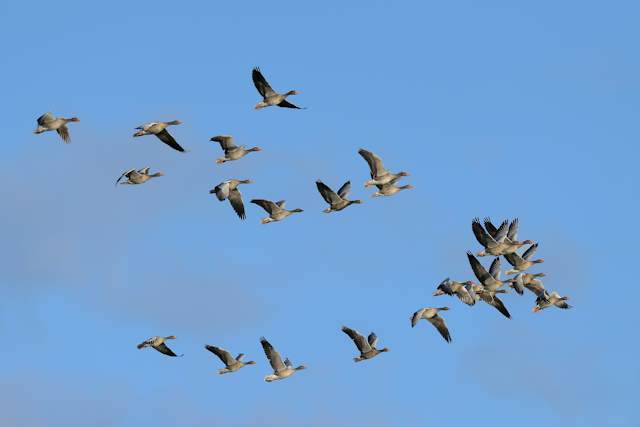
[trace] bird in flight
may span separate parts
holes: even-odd
[[[252,79],[256,88],[261,96],[263,97],[263,101],[259,102],[255,107],[256,110],[276,105],[280,107],[296,109],[301,109],[301,108],[287,101],[286,98],[291,95],[296,95],[302,93],[295,90],[291,90],[283,94],[280,94],[274,91],[262,74],[259,68],[255,67],[252,72]]]

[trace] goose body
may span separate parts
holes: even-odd
[[[257,363],[255,361],[251,361],[243,362],[242,359],[245,354],[241,353],[234,357],[227,351],[219,347],[211,345],[205,345],[205,349],[209,351],[218,357],[225,365],[225,367],[218,370],[218,373],[222,375],[223,374],[235,372],[247,365],[253,365]]]
[[[252,79],[255,86],[259,93],[264,99],[255,106],[256,110],[272,106],[277,106],[285,108],[300,109],[301,108],[287,101],[288,96],[300,94],[301,92],[295,90],[291,90],[282,94],[275,92],[262,74],[259,68],[255,67],[252,71]]]
[[[137,345],[137,349],[141,349],[149,347],[153,348],[159,352],[168,356],[175,357],[180,357],[184,355],[177,355],[164,343],[168,340],[172,339],[176,339],[176,336],[171,335],[166,337],[156,336],[150,338]]]
[[[119,183],[124,184],[135,185],[142,184],[153,178],[163,176],[165,175],[161,172],[157,172],[152,174],[149,173],[149,167],[145,167],[145,168],[137,170],[131,169],[125,172],[120,176],[116,182],[116,187]],[[126,177],[126,181],[120,182],[124,177]]]
[[[48,111],[37,119],[37,127],[34,131],[35,134],[40,134],[49,131],[56,131],[63,141],[66,143],[70,143],[70,137],[67,123],[72,122],[80,122],[79,118],[75,117],[69,118],[58,118]]]
[[[361,204],[362,200],[349,200],[346,198],[350,190],[351,186],[350,181],[344,183],[337,193],[321,181],[317,179],[316,185],[319,192],[323,198],[330,206],[322,212],[329,213],[336,211],[340,211],[353,204]]]
[[[532,311],[534,312],[538,312],[549,307],[554,306],[561,309],[568,309],[572,307],[565,302],[570,298],[566,296],[561,296],[555,291],[551,292],[550,294],[544,291],[537,297],[536,301],[536,305]]]
[[[288,358],[283,361],[280,355],[270,343],[263,337],[260,340],[260,341],[266,356],[273,370],[273,374],[266,375],[263,379],[267,382],[270,382],[287,378],[298,371],[306,369],[306,365],[299,365],[298,367],[294,367]]]
[[[427,320],[430,323],[437,329],[440,334],[447,342],[451,343],[451,337],[448,329],[443,318],[441,318],[437,312],[450,310],[448,307],[433,308],[431,307],[426,307],[417,311],[412,315],[411,320],[411,326],[415,327],[421,319]]]
[[[469,286],[472,282],[468,281],[463,283],[451,280],[447,278],[438,285],[436,291],[432,294],[435,296],[447,295],[451,296],[455,295],[459,300],[466,304],[471,306],[476,303],[476,297],[470,289]]]
[[[472,225],[473,232],[477,239],[486,249],[478,253],[477,256],[488,256],[486,255],[498,256],[513,253],[526,244],[533,244],[531,240],[518,241],[517,236],[519,225],[519,221],[517,217],[509,223],[508,221],[503,221],[498,229],[494,226],[489,218],[484,218],[484,230],[477,217],[475,218]]]
[[[502,301],[497,296],[498,293],[507,293],[499,288],[503,286],[504,282],[500,280],[500,270],[501,264],[498,256],[493,261],[488,272],[471,252],[466,252],[473,272],[481,284],[471,284],[470,288],[477,297],[495,308],[506,317],[510,319],[511,317],[509,312]]]
[[[381,353],[390,351],[387,347],[380,349],[376,348],[377,341],[378,339],[375,333],[371,332],[367,338],[366,338],[357,331],[345,326],[340,329],[353,341],[360,353],[360,356],[353,358],[354,362],[360,362],[375,357]]]
[[[224,152],[224,156],[216,160],[216,163],[221,164],[230,161],[234,161],[239,159],[243,157],[252,152],[262,151],[260,147],[247,148],[244,146],[239,146],[235,145],[234,140],[232,136],[224,135],[219,135],[211,138],[210,137],[210,141],[218,142],[220,146]]]
[[[266,224],[272,222],[280,221],[295,213],[299,213],[304,211],[302,209],[298,208],[291,210],[285,209],[285,201],[283,200],[274,203],[274,202],[268,200],[260,199],[254,199],[250,202],[263,208],[269,215],[261,220],[261,224]]]
[[[372,194],[372,197],[392,196],[403,190],[413,189],[414,188],[411,184],[400,186],[396,186],[395,184],[399,179],[399,177],[394,177],[389,183],[381,185],[376,183],[378,190]]]
[[[545,289],[542,282],[536,278],[540,277],[544,277],[546,275],[543,273],[538,273],[534,274],[528,273],[519,273],[513,278],[507,280],[506,282],[509,282],[509,286],[517,292],[520,296],[524,293],[524,289],[527,289],[533,293],[537,296],[541,294]]]
[[[242,196],[237,187],[241,184],[249,184],[253,182],[250,180],[229,179],[220,183],[214,188],[210,190],[210,194],[215,194],[219,201],[229,200],[230,204],[240,219],[245,219],[246,217]]]
[[[501,265],[499,257],[496,257],[493,261],[488,272],[471,252],[467,252],[468,259],[473,272],[476,277],[480,282],[481,285],[487,290],[493,291],[501,287],[504,283],[499,279],[500,275],[500,269]]]
[[[508,271],[504,274],[516,274],[524,271],[536,264],[544,262],[544,259],[531,260],[531,258],[537,249],[538,245],[539,244],[535,243],[530,246],[523,254],[522,256],[518,255],[517,252],[510,253],[504,255],[506,260],[514,267]]]
[[[389,172],[384,166],[380,157],[373,153],[364,149],[360,149],[358,152],[365,160],[369,166],[371,179],[365,182],[365,187],[378,186],[379,191],[383,185],[392,184],[403,177],[409,175],[409,173],[403,171],[396,173]],[[398,190],[393,190],[390,186],[384,191],[390,194],[380,194],[383,195],[388,195],[395,194]]]
[[[135,127],[138,131],[132,136],[137,137],[148,135],[154,135],[164,143],[174,149],[180,152],[184,152],[185,151],[176,141],[173,137],[166,129],[168,126],[179,125],[183,123],[177,119],[169,122],[151,122]]]

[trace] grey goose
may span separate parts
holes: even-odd
[[[170,147],[180,152],[185,152],[185,150],[178,144],[174,138],[166,129],[168,126],[179,125],[183,122],[176,120],[167,122],[151,122],[135,127],[138,131],[132,136],[137,137],[148,135],[154,135],[161,141]]]
[[[209,351],[218,357],[225,365],[225,367],[218,370],[218,373],[222,375],[223,374],[235,372],[247,365],[253,365],[257,362],[251,361],[243,362],[242,359],[245,354],[241,353],[234,357],[227,351],[219,347],[211,345],[205,345],[205,349]]]
[[[69,118],[58,118],[48,111],[37,119],[37,127],[34,131],[35,134],[40,134],[49,131],[56,131],[63,141],[66,143],[70,143],[70,137],[67,123],[72,122],[80,122],[79,118],[75,117]]]
[[[249,184],[253,182],[250,180],[229,179],[220,183],[210,191],[210,194],[215,194],[219,201],[229,200],[230,204],[240,219],[245,219],[246,217],[242,196],[237,187],[241,184]]]
[[[280,355],[270,343],[263,337],[259,340],[262,346],[265,354],[274,372],[264,377],[264,381],[270,382],[284,379],[294,374],[295,372],[306,369],[306,365],[301,365],[294,367],[288,358],[283,361]]]
[[[137,345],[137,348],[140,349],[150,347],[165,355],[173,357],[179,357],[184,356],[175,354],[165,343],[165,340],[176,339],[176,336],[173,335],[164,337],[158,336],[154,336],[148,339]]]
[[[246,148],[245,146],[239,146],[235,145],[233,137],[228,135],[218,135],[211,138],[210,137],[210,141],[218,142],[221,148],[224,152],[224,156],[216,160],[216,164],[222,164],[229,161],[233,161],[238,160],[243,157],[252,152],[256,152],[261,151],[261,148],[259,147]]]
[[[340,211],[353,204],[361,204],[362,200],[349,200],[346,198],[350,190],[351,186],[350,181],[345,182],[340,188],[337,193],[335,192],[320,180],[316,180],[316,185],[320,194],[329,205],[330,206],[323,211],[325,213],[330,213],[336,211]]]
[[[384,352],[388,352],[390,350],[385,347],[380,349],[376,348],[378,338],[374,332],[371,332],[366,338],[357,331],[344,325],[341,329],[354,343],[360,353],[360,356],[353,358],[354,362],[360,362],[374,357]]]
[[[411,317],[411,326],[415,327],[421,319],[425,319],[435,327],[443,338],[449,343],[452,341],[451,337],[448,329],[443,318],[438,315],[438,312],[450,310],[448,307],[438,307],[440,308],[425,307],[415,312]]]
[[[295,109],[301,109],[301,108],[287,101],[288,96],[300,94],[301,92],[295,90],[291,90],[282,94],[277,93],[270,85],[262,74],[259,68],[255,67],[252,71],[252,79],[255,86],[259,93],[263,98],[262,102],[257,103],[255,107],[256,110],[272,106],[276,106]]]

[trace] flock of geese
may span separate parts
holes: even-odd
[[[472,271],[478,282],[470,280],[460,282],[446,278],[437,287],[432,296],[448,295],[457,297],[464,304],[472,306],[481,300],[497,309],[505,318],[512,318],[498,294],[506,294],[505,284],[521,296],[526,289],[536,296],[533,313],[553,306],[568,310],[567,296],[562,296],[555,291],[548,292],[540,279],[545,273],[528,273],[529,268],[545,260],[532,258],[539,244],[529,240],[518,241],[519,219],[503,221],[497,228],[488,217],[481,223],[477,217],[472,222],[472,232],[483,249],[477,253],[467,252],[467,257]],[[378,188],[371,197],[392,196],[403,190],[412,189],[411,185],[397,186],[398,181],[409,174],[404,171],[393,173],[385,168],[380,156],[361,148],[358,153],[368,164],[370,177],[363,186]],[[253,68],[252,73],[253,83],[263,99],[254,106],[256,110],[272,106],[294,109],[302,109],[286,100],[290,95],[299,95],[299,91],[291,90],[285,93],[278,93],[271,87],[258,68]],[[243,220],[247,217],[239,186],[253,183],[248,179],[227,179],[209,191],[220,201],[227,200],[238,217]],[[279,353],[263,336],[259,341],[274,372],[264,377],[267,382],[284,379],[298,371],[306,369],[305,365],[294,366],[288,358],[282,359]],[[350,181],[345,182],[337,192],[318,179],[315,186],[328,206],[323,213],[338,212],[353,204],[361,204],[362,200],[351,200],[347,198],[351,188]],[[386,348],[376,348],[378,337],[373,331],[366,337],[353,329],[343,325],[342,330],[354,343],[360,355],[352,360],[359,362],[370,359],[390,350]],[[183,124],[178,120],[164,122],[151,122],[137,127],[133,137],[154,135],[165,144],[181,153],[186,151],[168,131],[168,127]],[[411,327],[415,327],[422,318],[432,324],[447,343],[452,341],[451,335],[440,312],[448,311],[450,307],[426,307],[418,310],[410,317]],[[232,136],[218,135],[209,139],[219,144],[225,154],[215,161],[219,164],[239,160],[250,153],[262,151],[260,147],[237,146]],[[68,124],[80,121],[77,117],[68,118],[56,117],[50,113],[46,113],[37,119],[36,134],[55,130],[66,144],[70,139]],[[269,215],[261,220],[262,224],[281,221],[295,213],[304,212],[299,208],[287,210],[284,199],[276,202],[263,199],[252,199],[251,203],[259,206]],[[206,344],[205,349],[216,355],[225,366],[218,370],[219,374],[233,373],[248,365],[254,365],[256,361],[243,361],[243,352],[234,357],[228,350]],[[151,173],[149,167],[127,170],[117,179],[116,184],[137,185],[146,183],[149,179],[164,176],[162,172]],[[172,336],[154,336],[137,345],[138,349],[150,347],[167,356],[180,357],[167,346],[166,342],[177,337]],[[501,256],[512,266],[504,274],[516,276],[501,281]],[[487,270],[476,257],[495,256]],[[525,246],[529,246],[521,255],[517,251]]]

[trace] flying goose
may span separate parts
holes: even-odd
[[[142,184],[148,181],[149,179],[157,177],[164,176],[163,172],[158,172],[151,174],[149,172],[150,167],[146,167],[138,170],[131,169],[123,173],[118,179],[115,184],[116,186],[120,183],[121,184],[132,184],[130,185]],[[126,176],[127,180],[123,182],[119,182]]]
[[[484,286],[477,284],[473,283],[469,288],[470,288],[469,292],[476,296],[476,298],[480,299],[484,302],[490,305],[500,312],[503,316],[509,319],[512,317],[503,302],[503,301],[498,298],[497,294],[500,293],[504,294],[508,292],[504,289],[488,290]]]
[[[245,354],[242,353],[238,354],[235,358],[227,351],[221,348],[211,345],[205,345],[205,349],[211,352],[217,356],[225,365],[225,367],[218,370],[218,373],[222,375],[223,374],[235,372],[247,365],[253,365],[257,363],[254,361],[250,361],[244,362],[241,360]]]
[[[285,201],[281,200],[275,203],[271,201],[262,199],[252,199],[251,202],[263,208],[269,215],[261,220],[261,224],[266,224],[270,222],[279,221],[284,219],[294,213],[299,213],[304,211],[302,209],[298,208],[291,210],[287,210],[285,207]]]
[[[378,191],[374,192],[371,197],[391,196],[403,190],[413,189],[414,187],[411,185],[396,186],[395,184],[401,177],[395,177],[389,182],[385,184],[381,185],[377,184]]]
[[[470,251],[467,255],[474,274],[480,282],[480,285],[474,284],[470,287],[476,295],[485,302],[495,308],[506,317],[510,319],[511,317],[503,302],[497,297],[496,293],[506,293],[506,291],[498,289],[505,283],[500,280],[500,270],[501,264],[498,256],[493,261],[488,272]]]
[[[48,112],[38,118],[37,121],[38,126],[34,132],[36,134],[40,134],[47,131],[56,131],[65,143],[70,143],[70,139],[69,132],[67,125],[68,122],[80,122],[79,118],[75,117],[69,118],[56,118],[52,113]]]
[[[565,302],[570,298],[566,296],[561,296],[555,291],[551,292],[550,294],[544,291],[537,297],[536,302],[536,306],[531,310],[535,313],[552,306],[555,306],[562,309],[568,309],[572,307]]]
[[[216,164],[222,164],[228,161],[232,161],[237,160],[243,157],[249,153],[254,152],[261,151],[261,148],[256,146],[248,149],[244,146],[236,146],[234,143],[234,139],[232,136],[222,135],[211,137],[209,141],[214,141],[219,143],[221,147],[224,152],[224,156],[216,160]]]
[[[334,211],[340,211],[352,204],[361,204],[362,200],[348,200],[346,199],[351,187],[350,181],[345,182],[340,189],[336,193],[320,180],[316,180],[316,185],[319,192],[323,198],[330,206],[322,212],[326,213],[330,213]]]
[[[514,218],[509,225],[506,237],[502,242],[501,251],[501,255],[513,253],[522,246],[529,244],[533,244],[534,242],[530,240],[520,241],[517,240],[517,235],[519,226],[519,222],[518,218]],[[497,229],[491,222],[490,218],[484,218],[484,224],[487,231],[492,237],[496,238],[496,234],[500,232],[501,228]]]
[[[268,341],[263,336],[260,341],[266,356],[270,364],[273,369],[274,373],[264,377],[264,381],[269,382],[284,379],[292,375],[297,371],[306,369],[305,364],[294,368],[292,364],[288,358],[283,362],[280,355]]]
[[[495,290],[501,287],[504,283],[499,279],[500,273],[500,258],[496,257],[493,261],[488,272],[471,252],[467,252],[468,259],[474,274],[484,288],[488,290]]]
[[[389,183],[396,178],[396,180],[409,175],[409,173],[402,171],[395,174],[390,172],[384,168],[382,161],[377,155],[369,151],[361,149],[357,152],[365,159],[370,169],[370,173],[371,179],[365,182],[365,188],[373,185],[382,186]]]
[[[215,194],[219,201],[223,201],[228,199],[232,207],[241,220],[246,218],[244,205],[241,194],[237,187],[241,184],[249,184],[253,182],[250,180],[229,179],[220,183],[210,191],[210,194]]]
[[[537,296],[544,291],[544,286],[541,280],[537,280],[537,277],[545,277],[545,273],[538,273],[534,274],[528,273],[519,273],[513,278],[508,279],[504,282],[509,282],[509,286],[516,291],[519,295],[523,295],[525,287],[526,288]]]
[[[176,336],[171,335],[166,337],[154,336],[137,345],[137,349],[142,349],[147,347],[151,347],[160,352],[168,356],[175,357],[181,357],[184,355],[176,355],[170,348],[166,346],[165,341],[171,339],[176,339]]]
[[[497,256],[502,255],[504,248],[504,242],[506,238],[508,230],[508,221],[503,221],[498,230],[494,228],[494,233],[490,233],[485,230],[481,224],[479,218],[475,217],[472,221],[472,230],[477,240],[485,249],[475,255],[480,256],[486,256],[490,255]]]
[[[505,259],[514,267],[504,273],[506,274],[514,274],[522,272],[526,270],[532,266],[539,263],[543,263],[544,259],[529,260],[538,248],[538,243],[535,243],[528,248],[523,254],[522,256],[518,255],[516,252],[504,255]]]
[[[411,326],[415,327],[420,320],[424,319],[430,322],[438,331],[445,340],[450,343],[451,341],[451,337],[448,329],[443,318],[441,318],[438,314],[439,311],[446,311],[450,309],[447,307],[433,308],[427,307],[419,310],[414,313],[411,318]]]
[[[352,339],[360,353],[360,356],[353,358],[354,362],[360,362],[374,357],[381,353],[390,351],[387,347],[378,350],[375,346],[378,338],[374,332],[371,332],[367,338],[356,331],[343,325],[341,330]]]
[[[283,94],[280,94],[274,91],[261,73],[259,68],[255,67],[252,71],[252,79],[255,86],[259,93],[263,97],[263,101],[259,102],[255,107],[256,110],[275,105],[286,108],[300,109],[302,108],[290,103],[286,100],[287,96],[300,94],[301,92],[295,90],[291,90]]]
[[[185,151],[168,132],[166,129],[169,126],[182,124],[182,122],[178,120],[174,120],[169,122],[151,122],[135,127],[139,130],[132,137],[138,137],[146,135],[154,135],[164,143],[176,150],[180,152],[185,152]]]
[[[476,296],[470,292],[469,286],[473,283],[469,281],[463,283],[455,281],[450,280],[450,278],[446,278],[439,284],[436,290],[433,294],[433,296],[440,296],[445,294],[451,296],[455,295],[459,300],[466,304],[471,306],[476,303]]]

